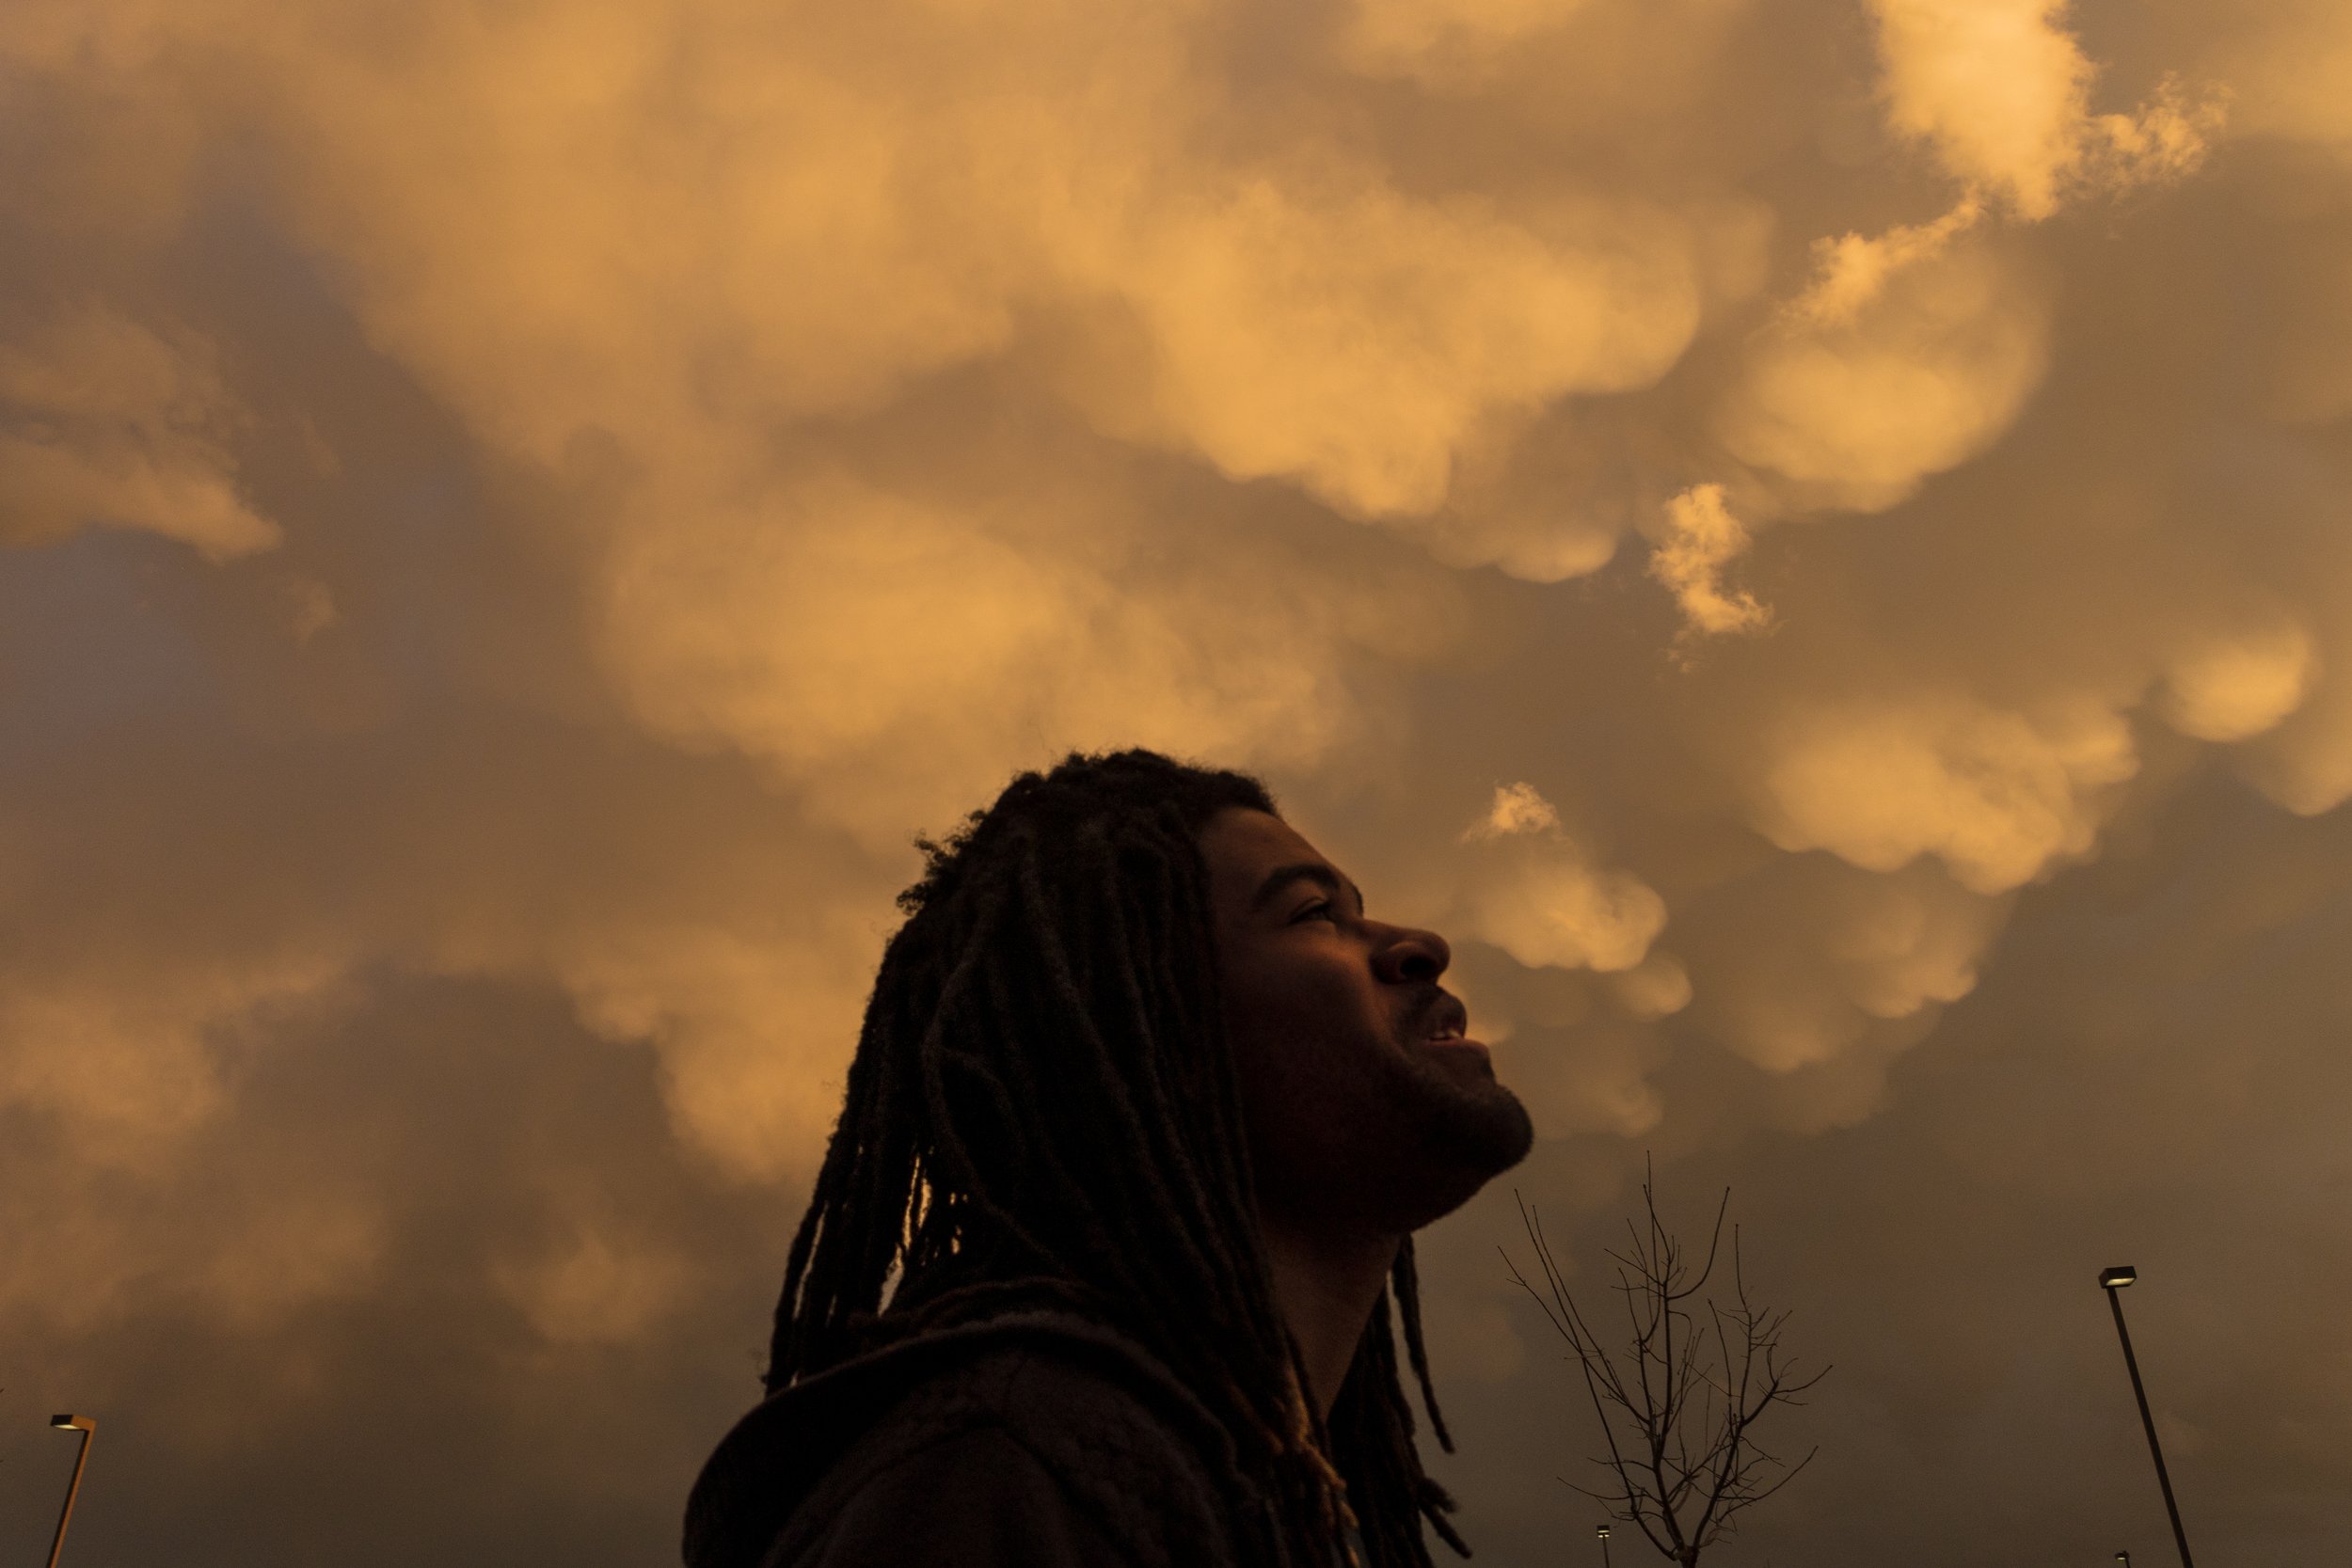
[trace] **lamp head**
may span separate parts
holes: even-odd
[[[57,1414],[51,1418],[50,1424],[53,1428],[77,1430],[86,1433],[94,1432],[94,1418],[70,1414]]]
[[[1611,1526],[1604,1524],[1597,1527],[1597,1538],[1605,1541],[1611,1538]]]
[[[2099,1283],[2103,1288],[2113,1289],[2130,1286],[2137,1281],[2137,1270],[2131,1266],[2116,1266],[2104,1269],[2099,1274]]]

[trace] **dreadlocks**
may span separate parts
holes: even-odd
[[[1260,1245],[1242,1117],[1223,1023],[1200,829],[1230,806],[1274,812],[1264,786],[1246,774],[1191,768],[1141,750],[1067,759],[1048,773],[1024,773],[943,843],[925,841],[926,873],[898,898],[907,920],[886,946],[850,1071],[843,1110],[789,1255],[766,1381],[771,1392],[890,1339],[1053,1297],[1136,1336],[1204,1400],[1234,1435],[1238,1464],[1273,1492],[1280,1538],[1260,1543],[1269,1562],[1330,1563],[1344,1560],[1343,1524],[1357,1523],[1375,1568],[1429,1568],[1422,1518],[1464,1557],[1469,1552],[1444,1517],[1454,1501],[1421,1469],[1384,1293],[1325,1427],[1277,1303]],[[1429,1378],[1409,1238],[1390,1279],[1409,1358],[1436,1436],[1452,1451]]]

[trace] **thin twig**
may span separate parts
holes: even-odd
[[[1775,1494],[1812,1462],[1818,1448],[1790,1466],[1756,1442],[1754,1429],[1776,1404],[1799,1404],[1830,1368],[1798,1379],[1780,1344],[1788,1313],[1757,1307],[1749,1295],[1740,1227],[1733,1226],[1728,1300],[1704,1293],[1720,1261],[1730,1193],[1726,1187],[1719,1202],[1704,1259],[1696,1267],[1659,1212],[1653,1173],[1645,1161],[1643,1225],[1628,1217],[1626,1249],[1603,1254],[1615,1266],[1609,1289],[1622,1295],[1628,1350],[1613,1354],[1604,1348],[1568,1287],[1536,1213],[1520,1198],[1520,1213],[1543,1280],[1540,1291],[1502,1251],[1510,1277],[1534,1300],[1576,1360],[1607,1451],[1590,1461],[1610,1478],[1605,1491],[1560,1481],[1609,1508],[1613,1519],[1636,1526],[1661,1555],[1692,1568],[1705,1549],[1733,1529],[1740,1514]],[[1679,1304],[1699,1297],[1703,1319]]]

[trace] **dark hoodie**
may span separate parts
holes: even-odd
[[[769,1397],[723,1437],[694,1487],[686,1515],[686,1568],[1203,1568],[1284,1563],[1274,1508],[1263,1488],[1238,1472],[1233,1441],[1216,1418],[1150,1353],[1106,1327],[1062,1310],[1026,1310],[918,1335],[852,1359]]]

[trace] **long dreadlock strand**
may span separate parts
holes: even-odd
[[[1432,1568],[1421,1530],[1424,1523],[1462,1558],[1471,1554],[1446,1516],[1456,1505],[1442,1486],[1423,1472],[1413,1440],[1413,1416],[1399,1381],[1388,1296],[1384,1294],[1376,1306],[1333,1411],[1332,1426],[1350,1492],[1387,1502],[1365,1521],[1364,1536],[1376,1568]]]
[[[1157,1204],[1181,1219],[1172,1235],[1183,1250],[1182,1265],[1230,1289],[1240,1271],[1215,1266],[1204,1253],[1219,1232],[1204,1204],[1201,1187],[1183,1152],[1184,1139],[1173,1134],[1155,1059],[1160,1055],[1152,1031],[1139,1032],[1132,1047],[1136,1068],[1133,1088],[1144,1102],[1139,1108],[1123,1093],[1113,1097],[1124,1134],[1154,1156],[1142,1164],[1142,1179]],[[1170,1002],[1147,994],[1143,978],[1131,967],[1118,977],[1119,989],[1129,1004],[1131,1018],[1150,1019],[1170,1009]],[[1135,912],[1122,908],[1123,898],[1109,908],[1113,950],[1130,950]],[[1219,1299],[1213,1307],[1221,1328],[1231,1331],[1244,1327],[1233,1303]],[[1049,942],[1048,951],[1057,983],[1074,987],[1059,944]],[[1115,1073],[1112,1052],[1103,1051],[1092,1064],[1107,1077]],[[1088,850],[1109,849],[1091,830],[1081,839]],[[1024,882],[1034,890],[1037,879],[1029,874]]]
[[[1302,1356],[1293,1338],[1289,1391],[1293,1399],[1295,1420],[1293,1438],[1307,1457],[1320,1485],[1313,1502],[1318,1523],[1327,1535],[1339,1541],[1346,1568],[1363,1568],[1353,1545],[1345,1540],[1344,1530],[1359,1528],[1360,1523],[1350,1504],[1345,1478],[1328,1456],[1331,1445],[1318,1404],[1309,1395]]]
[[[1421,1319],[1416,1259],[1412,1238],[1408,1235],[1402,1243],[1391,1274],[1391,1284],[1399,1306],[1409,1363],[1415,1374],[1434,1434],[1444,1451],[1454,1453],[1454,1445],[1438,1404],[1428,1363]]]

